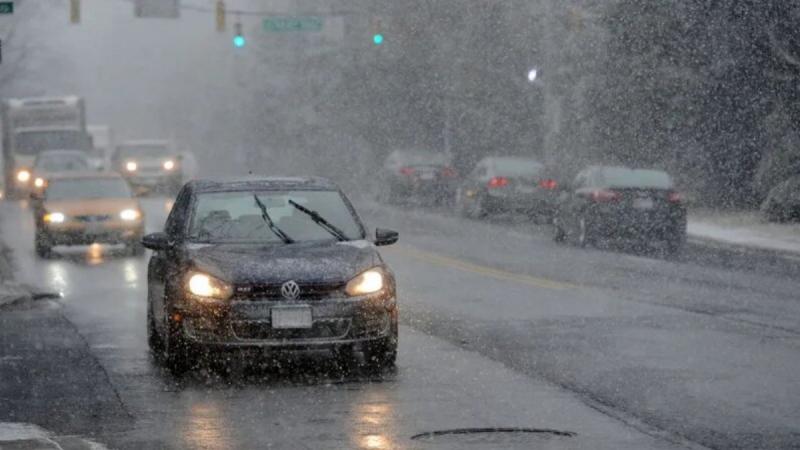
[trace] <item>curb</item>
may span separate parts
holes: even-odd
[[[742,254],[749,254],[761,256],[767,256],[771,258],[779,258],[795,262],[800,262],[800,252],[795,252],[787,250],[774,249],[732,242],[720,239],[693,234],[688,234],[688,243],[696,245],[711,247],[718,250],[724,250],[736,252]]]

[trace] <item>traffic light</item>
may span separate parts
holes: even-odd
[[[224,32],[226,27],[225,16],[225,5],[223,0],[217,0],[216,5],[216,30],[219,32]]]
[[[234,32],[233,43],[236,48],[240,48],[244,47],[246,43],[246,39],[243,35],[241,22],[237,22],[234,26],[235,34]]]
[[[382,22],[380,18],[373,18],[371,24],[372,38],[374,45],[379,46],[383,44],[384,40],[384,35],[382,31]]]

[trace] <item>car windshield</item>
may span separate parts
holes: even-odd
[[[117,157],[120,159],[134,159],[138,158],[145,159],[155,159],[170,156],[169,147],[162,145],[123,145],[117,148]]]
[[[342,231],[347,239],[363,239],[364,235],[358,221],[340,193],[332,190],[294,190],[290,191],[248,191],[197,193],[188,236],[193,240],[207,242],[251,242],[282,243],[282,239],[271,230],[254,196],[263,204],[275,226],[293,241],[298,242],[336,239],[325,228],[316,223],[310,216],[291,204],[290,200],[310,210],[315,211],[323,218]]]
[[[102,199],[112,199],[131,198],[131,193],[130,188],[124,180],[115,178],[80,178],[78,179],[54,179],[48,185],[45,196],[48,201],[61,200]]]
[[[88,170],[90,167],[85,155],[72,154],[62,154],[58,155],[52,154],[46,154],[40,155],[35,164],[34,169],[45,172],[78,171]]]
[[[76,130],[55,130],[53,131],[30,131],[18,132],[15,137],[15,151],[21,154],[28,155],[35,155],[42,151],[60,149],[71,149],[90,150],[92,147],[92,141],[90,136],[83,132]]]
[[[605,168],[600,172],[599,181],[601,185],[610,187],[623,188],[643,188],[670,189],[674,186],[670,177],[666,172],[654,170],[650,170],[619,168]]]
[[[534,176],[539,175],[543,168],[542,164],[532,159],[514,158],[499,158],[494,161],[494,168],[499,175],[514,177]]]

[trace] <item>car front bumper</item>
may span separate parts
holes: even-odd
[[[61,224],[46,224],[42,229],[52,245],[86,245],[94,243],[119,243],[137,241],[144,235],[144,223],[141,220],[129,223],[116,221],[103,223],[87,223],[69,222]]]
[[[177,328],[184,339],[191,344],[219,350],[232,349],[252,349],[323,350],[395,337],[398,314],[394,296],[379,295],[375,297],[334,298],[301,302],[271,301],[235,301],[228,303],[219,302],[204,304],[188,298],[186,304],[172,312],[172,318],[177,314],[181,317]],[[310,328],[273,329],[270,315],[272,308],[306,306],[311,309],[312,323]],[[244,311],[254,307],[265,313],[261,316]]]

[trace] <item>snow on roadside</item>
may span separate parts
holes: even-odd
[[[764,222],[756,212],[741,212],[717,213],[700,211],[689,215],[688,232],[690,236],[700,238],[713,240],[719,242],[771,250],[795,253],[800,253],[800,224],[782,224]]]
[[[59,450],[63,448],[58,442],[60,439],[48,431],[36,425],[24,423],[14,423],[0,422],[0,448],[3,448],[3,443],[13,442],[17,445],[13,448],[24,448],[34,450],[48,450],[52,449]],[[88,450],[107,450],[107,447],[95,442],[83,439],[80,439],[80,448]],[[74,448],[75,443],[73,437],[70,448]],[[20,446],[23,442],[26,445]]]

